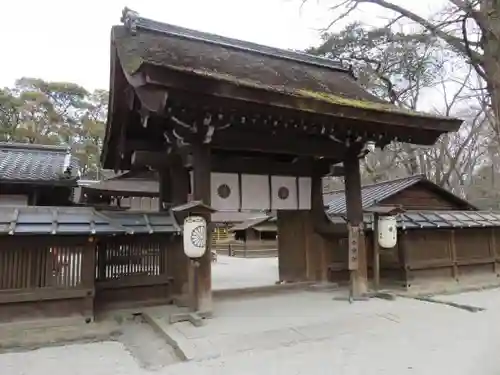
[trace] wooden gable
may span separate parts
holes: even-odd
[[[456,210],[477,210],[477,207],[430,181],[423,175],[416,175],[367,185],[362,187],[362,204],[364,211],[376,206],[401,206],[405,210],[415,211]],[[324,201],[327,207],[327,213],[332,215],[345,214],[346,210],[345,190],[337,190],[324,195]]]
[[[408,187],[397,193],[379,202],[380,205],[401,205],[406,210],[464,210],[476,210],[476,207],[449,192],[426,180],[422,180]]]

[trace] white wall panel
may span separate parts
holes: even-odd
[[[298,191],[299,197],[299,209],[302,210],[310,210],[311,208],[311,188],[312,184],[311,179],[310,177],[299,177],[298,181],[299,193]]]
[[[211,175],[211,207],[218,210],[239,210],[240,200],[239,181],[238,174],[224,173],[219,173],[213,172]]]
[[[297,178],[289,176],[271,176],[272,197],[271,204],[272,209],[290,210],[294,210],[298,209],[297,184]]]
[[[261,209],[265,210],[270,208],[270,198],[269,177],[266,175],[259,175],[241,174],[242,204],[242,209]]]

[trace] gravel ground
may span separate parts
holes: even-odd
[[[273,375],[277,374],[298,375],[335,374],[343,375],[378,374],[398,375],[403,374],[433,375],[445,372],[456,375],[466,374],[497,375],[500,371],[500,359],[496,353],[500,343],[500,330],[498,323],[500,304],[490,303],[486,311],[474,313],[444,305],[402,298],[395,301],[372,300],[351,305],[335,302],[336,308],[314,314],[310,306],[301,310],[300,305],[306,294],[290,295],[289,306],[283,306],[287,297],[257,299],[233,306],[235,316],[230,315],[231,302],[224,302],[224,311],[200,331],[198,340],[204,337],[209,341],[214,334],[213,345],[219,345],[224,334],[229,341],[236,339],[243,340],[245,336],[260,329],[264,332],[289,327],[302,334],[309,333],[318,338],[295,343],[279,344],[272,348],[265,345],[242,351],[222,353],[218,358],[200,361],[179,363],[163,367],[153,360],[153,366],[145,366],[133,357],[138,355],[119,342],[109,342],[48,348],[25,353],[11,353],[0,355],[0,373],[12,375],[59,375],[68,374],[117,375],[246,374]],[[483,301],[500,301],[500,289],[442,298],[478,305]],[[150,345],[151,337],[142,336],[138,342],[144,342],[143,351],[153,350],[156,344]],[[318,302],[318,308],[326,309],[327,299]],[[307,297],[310,303],[319,294],[311,293]],[[255,310],[243,312],[253,302]],[[158,352],[149,358],[158,358]],[[215,335],[221,330],[225,330],[223,334]],[[257,327],[262,319],[263,325]]]
[[[217,355],[197,355],[198,360],[180,363],[169,346],[139,318],[127,323],[119,341],[68,345],[18,353],[7,353],[0,355],[0,374],[17,375],[152,375],[196,375],[200,374],[217,375],[249,374],[270,375],[317,375],[324,374],[347,375],[375,374],[394,375],[432,375],[444,372],[455,375],[500,375],[500,357],[497,352],[500,345],[500,289],[454,295],[436,296],[439,300],[484,308],[487,310],[474,313],[446,305],[403,298],[390,301],[376,299],[352,304],[333,300],[333,293],[321,292],[299,292],[259,298],[216,301],[214,318],[198,329],[181,322],[177,327],[194,345]],[[277,278],[277,259],[245,259],[221,257],[214,267],[214,283],[216,288],[230,288],[273,284]]]

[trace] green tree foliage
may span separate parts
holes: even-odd
[[[87,178],[98,177],[100,171],[99,156],[105,129],[108,94],[103,90],[88,91],[84,88],[73,83],[65,82],[49,82],[39,79],[26,77],[17,80],[13,88],[0,89],[0,140],[42,144],[55,144],[71,146],[75,155],[80,159],[81,171]]]

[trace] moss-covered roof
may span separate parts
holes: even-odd
[[[222,45],[207,43],[200,40],[185,38],[173,35],[155,33],[139,29],[134,36],[125,26],[113,26],[112,37],[122,67],[129,74],[134,74],[145,64],[152,65],[212,78],[238,85],[278,92],[293,96],[344,106],[376,111],[393,112],[426,117],[437,117],[422,113],[414,112],[397,107],[374,96],[359,85],[349,72],[344,69],[321,66],[264,55],[249,51],[235,49]]]
[[[386,103],[368,92],[358,84],[351,74],[343,69],[337,69],[312,65],[290,60],[276,58],[251,52],[179,37],[140,30],[133,36],[124,26],[115,26],[112,33],[114,42],[117,49],[121,65],[128,74],[133,74],[145,63],[159,66],[174,67],[184,70],[190,70],[194,73],[235,82],[246,85],[251,84],[263,88],[273,88],[280,91],[292,93],[298,90],[319,93],[323,95],[333,94],[343,98],[365,101],[375,103]]]

